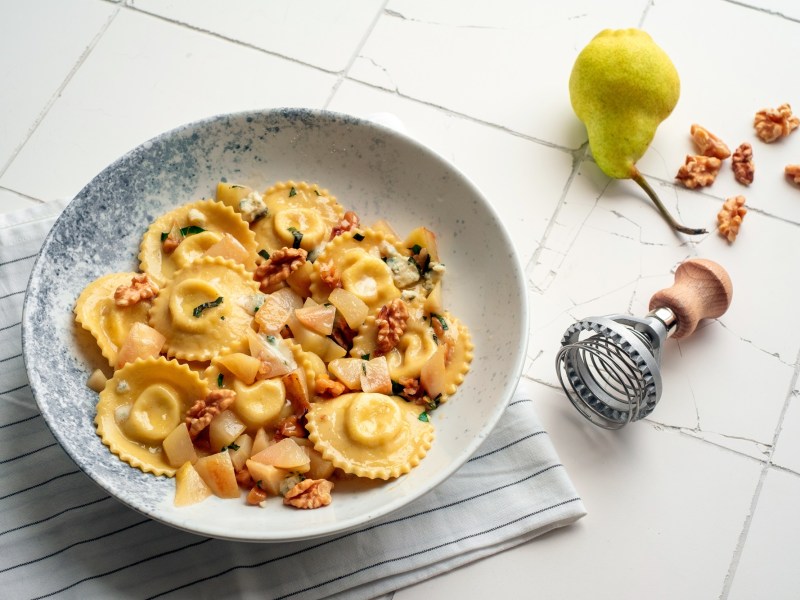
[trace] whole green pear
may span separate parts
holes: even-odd
[[[646,152],[661,122],[669,116],[676,105],[680,95],[680,78],[674,65],[667,54],[654,42],[650,35],[639,29],[603,30],[593,38],[577,57],[569,81],[570,100],[575,113],[587,128],[591,152],[599,168],[610,177],[618,179],[632,179],[642,187],[671,226],[678,231],[690,234],[707,233],[702,229],[694,229],[678,224],[665,208],[658,197],[637,169],[636,163]]]

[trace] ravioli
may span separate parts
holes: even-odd
[[[183,421],[187,411],[197,399],[205,398],[208,393],[208,387],[198,374],[176,361],[159,358],[139,359],[118,369],[100,393],[95,421],[97,432],[106,446],[122,460],[143,471],[159,475],[173,476],[176,470],[168,463],[162,449],[162,441]]]
[[[362,392],[345,394],[328,401],[313,403],[307,415],[307,428],[315,449],[327,460],[346,473],[373,479],[388,479],[397,477],[408,472],[422,460],[431,446],[434,436],[434,430],[430,422],[419,420],[424,407],[406,401],[396,396]]]
[[[172,279],[158,294],[149,313],[150,325],[166,337],[165,348],[168,356],[190,361],[208,360],[217,355],[242,351],[247,348],[247,331],[251,326],[252,314],[246,307],[246,301],[258,292],[258,285],[241,265],[219,257],[202,257],[175,273]]]
[[[222,240],[225,234],[231,235],[247,252],[249,257],[244,265],[249,270],[255,269],[257,248],[255,237],[248,225],[231,207],[214,200],[200,200],[179,207],[157,218],[148,229],[141,241],[139,257],[141,270],[147,273],[161,286],[165,285],[171,278],[175,272],[187,266],[196,259],[202,257],[209,248]],[[177,228],[181,241],[171,252],[165,251],[164,240],[173,228]]]
[[[252,224],[259,248],[271,253],[275,250],[296,245],[310,252],[327,242],[333,229],[341,220],[345,212],[334,197],[326,190],[304,182],[285,181],[276,184],[264,192],[263,200],[268,210],[267,215]]]
[[[102,354],[108,361],[110,366],[116,366],[118,352],[133,325],[137,323],[146,323],[150,302],[144,301],[125,307],[119,306],[115,303],[114,292],[120,285],[129,285],[136,273],[113,273],[100,277],[89,284],[82,292],[76,302],[75,311],[76,321],[94,337]]]

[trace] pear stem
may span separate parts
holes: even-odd
[[[631,179],[639,185],[646,193],[666,221],[675,230],[690,235],[697,235],[709,233],[706,229],[698,228],[690,228],[678,223],[665,207],[656,193],[635,167]]]

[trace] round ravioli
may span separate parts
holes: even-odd
[[[205,398],[210,390],[197,373],[173,360],[158,357],[138,360],[127,364],[116,372],[100,393],[95,420],[96,430],[105,445],[122,460],[143,471],[161,475],[174,475],[176,469],[168,463],[162,449],[162,442],[175,428],[183,422],[187,411],[197,399]]]
[[[76,302],[75,311],[76,321],[94,337],[102,354],[109,362],[110,367],[116,365],[118,352],[134,323],[147,323],[150,301],[142,301],[127,307],[118,306],[115,302],[114,293],[120,285],[130,285],[135,273],[114,273],[100,277],[86,286]]]
[[[338,275],[341,287],[357,296],[368,306],[370,313],[374,313],[391,300],[400,296],[401,292],[395,284],[392,271],[384,259],[401,253],[401,248],[387,238],[386,234],[370,229],[349,231],[337,236],[326,245],[313,265],[317,270],[332,267],[334,272]],[[330,291],[318,276],[312,282],[310,287],[313,297],[326,296]]]
[[[148,273],[161,287],[172,277],[175,272],[187,266],[224,238],[225,234],[232,236],[247,252],[248,258],[244,264],[247,269],[253,270],[256,264],[257,248],[255,236],[245,221],[230,207],[214,200],[200,200],[179,207],[161,216],[151,224],[141,241],[139,258],[141,270]],[[170,251],[165,250],[164,241],[174,229],[178,231],[180,243]]]
[[[341,220],[345,211],[328,191],[304,182],[287,181],[278,183],[264,192],[263,199],[269,214],[252,224],[259,249],[263,249],[270,253],[280,248],[296,246],[299,239],[299,247],[310,252],[328,240],[332,230]]]
[[[329,401],[313,403],[307,415],[307,430],[316,450],[327,460],[344,472],[372,479],[387,479],[397,477],[408,472],[420,462],[431,446],[434,435],[433,427],[429,422],[419,420],[424,407],[407,402],[400,398],[376,393],[346,393]]]
[[[190,361],[204,361],[221,354],[242,351],[248,347],[247,332],[251,325],[252,315],[247,308],[247,301],[258,292],[258,285],[241,265],[219,257],[202,257],[176,272],[171,280],[162,290],[154,302],[149,314],[150,325],[166,337],[165,348],[168,356]]]

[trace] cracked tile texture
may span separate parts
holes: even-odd
[[[800,330],[796,317],[800,247],[800,188],[783,175],[784,165],[800,162],[800,130],[769,146],[756,139],[752,123],[755,111],[787,102],[800,108],[800,82],[790,62],[800,51],[800,10],[791,0],[625,0],[609,3],[569,0],[547,5],[516,0],[481,2],[395,0],[290,2],[155,0],[33,0],[0,5],[0,73],[10,83],[0,114],[0,210],[6,212],[55,198],[68,198],[118,155],[162,131],[214,113],[283,106],[326,108],[365,117],[381,112],[396,115],[409,133],[455,164],[486,193],[513,239],[528,282],[530,338],[524,376],[538,383],[537,409],[590,512],[580,524],[393,594],[396,600],[441,597],[480,598],[496,594],[499,576],[506,595],[554,598],[797,598],[800,539],[795,509],[800,499]],[[617,313],[644,317],[653,292],[671,285],[677,264],[692,256],[713,259],[729,270],[734,288],[732,307],[720,318],[702,322],[694,336],[666,342],[662,355],[663,395],[652,415],[618,432],[602,431],[583,420],[564,397],[553,365],[563,330],[580,318]],[[685,224],[710,229],[709,235],[673,235],[641,190],[629,180],[609,180],[592,161],[584,128],[571,110],[567,84],[573,59],[596,32],[606,28],[644,27],[671,56],[682,78],[681,98],[674,112],[661,126],[639,166],[670,211]],[[737,183],[726,160],[714,185],[693,191],[676,184],[674,175],[687,154],[695,153],[688,129],[699,122],[734,147],[746,141],[754,146],[755,182],[747,188]],[[733,245],[715,233],[717,213],[726,197],[742,194],[750,210]]]

